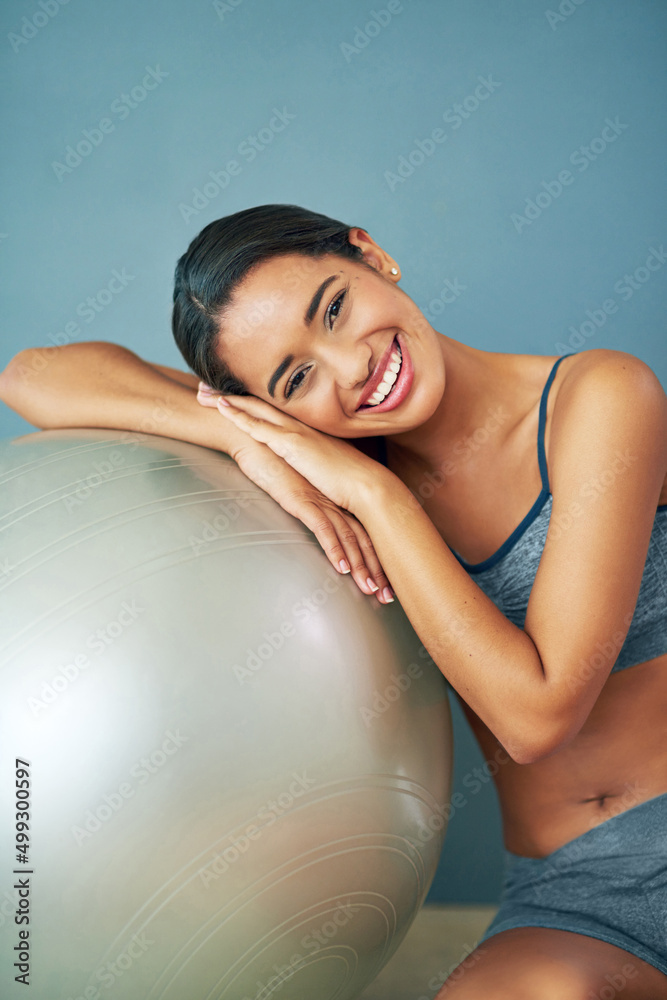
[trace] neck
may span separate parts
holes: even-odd
[[[440,334],[439,345],[442,352],[445,370],[445,387],[441,398],[433,414],[422,424],[412,430],[393,435],[385,435],[390,447],[395,447],[405,459],[436,466],[455,443],[476,427],[481,426],[488,417],[488,408],[499,394],[499,374],[506,356],[479,350]]]

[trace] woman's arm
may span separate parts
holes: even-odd
[[[170,379],[197,391],[199,381],[196,375],[166,366],[154,364],[146,361],[154,369]]]
[[[523,630],[511,623],[462,568],[412,494],[402,483],[383,477],[366,484],[352,510],[364,524],[404,610],[423,643],[448,680],[518,762],[528,763],[550,755],[574,737],[586,720],[614,663],[620,637],[627,633],[637,599],[656,508],[667,465],[667,398],[654,373],[642,361],[621,351],[593,351],[563,380],[552,417],[548,462],[553,503],[548,536],[531,593]],[[582,664],[599,663],[600,650],[615,649],[600,669],[582,671]]]
[[[69,427],[101,427],[152,433],[214,448],[232,455],[248,437],[234,427],[221,427],[212,414],[197,404],[195,389],[198,381],[195,376],[149,364],[127,348],[109,342],[84,342],[51,348],[29,348],[16,355],[0,375],[0,398],[30,423],[42,429]]]
[[[125,347],[104,341],[79,343],[49,348],[29,348],[16,355],[0,375],[0,399],[38,428],[93,427],[118,429],[153,434],[202,445],[231,455],[243,473],[313,532],[334,568],[341,573],[341,560],[345,560],[357,585],[365,594],[380,593],[389,584],[365,529],[347,510],[342,510],[269,449],[227,421],[221,420],[217,409],[202,406],[197,400],[197,376],[164,366],[150,364]],[[368,586],[368,579],[376,581],[374,587]]]

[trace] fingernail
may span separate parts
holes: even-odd
[[[370,577],[368,577],[366,582],[370,589],[374,592],[378,591],[380,589],[379,588]]]
[[[394,601],[394,597],[389,587],[385,587],[382,592],[382,595],[386,603],[392,602]]]
[[[223,405],[228,407],[231,405],[227,400],[222,397],[218,397],[218,405]]]
[[[338,565],[342,573],[349,573],[350,569],[349,565],[345,559],[341,559]]]

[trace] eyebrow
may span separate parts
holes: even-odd
[[[318,310],[323,295],[327,287],[336,279],[337,275],[335,274],[325,279],[316,290],[304,315],[304,324],[309,327]],[[279,364],[270,378],[267,387],[269,394],[273,399],[276,385],[293,361],[295,356],[289,353]]]

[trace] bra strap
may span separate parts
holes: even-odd
[[[540,402],[538,428],[537,440],[538,454],[538,461],[542,484],[543,491],[550,492],[544,442],[544,434],[546,423],[546,418],[547,402],[549,391],[559,365],[565,358],[571,356],[575,352],[573,352],[563,355],[554,363],[543,390]]]

